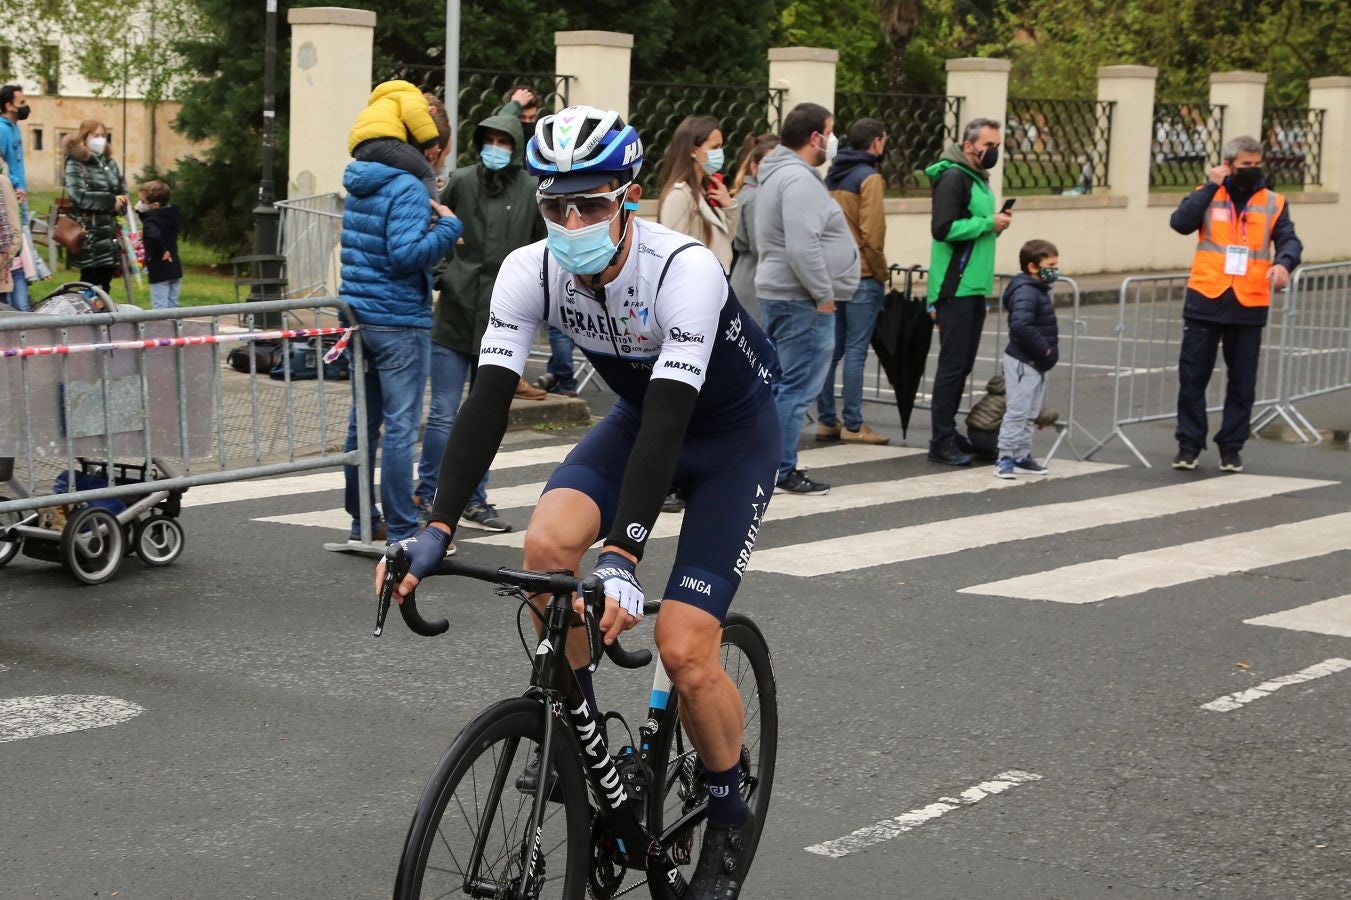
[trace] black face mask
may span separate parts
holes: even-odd
[[[16,120],[21,121],[26,120],[31,112],[31,108],[27,105],[15,107]]]
[[[982,154],[978,163],[981,169],[988,170],[994,168],[997,164],[999,156],[999,148],[997,145],[987,148]]]
[[[1230,177],[1230,183],[1233,190],[1241,194],[1251,194],[1260,188],[1265,180],[1261,167],[1247,167],[1234,170]]]

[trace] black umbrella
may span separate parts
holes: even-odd
[[[926,299],[915,297],[910,289],[913,269],[906,272],[906,291],[893,290],[888,292],[871,338],[871,346],[878,357],[895,392],[904,437],[907,433],[918,387],[923,377],[935,324],[928,312]]]

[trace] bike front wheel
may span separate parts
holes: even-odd
[[[451,897],[536,898],[543,900],[582,900],[585,895],[591,841],[590,806],[583,774],[560,721],[553,741],[551,775],[542,788],[548,792],[540,835],[535,836],[532,815],[538,790],[522,791],[516,783],[525,768],[539,756],[548,706],[536,698],[516,698],[493,705],[466,726],[439,763],[422,794],[405,843],[394,894],[396,900]],[[537,841],[539,858],[533,876],[527,879],[525,862]]]
[[[721,648],[722,664],[741,696],[745,724],[741,760],[741,792],[763,831],[771,793],[777,756],[778,718],[776,687],[767,643],[756,625],[749,618],[733,612],[725,621]],[[695,858],[702,839],[704,817],[698,813],[707,806],[707,789],[700,760],[676,714],[659,733],[650,762],[656,785],[649,798],[649,830],[664,841],[678,865],[687,865]],[[690,822],[677,832],[666,833],[687,816]],[[673,712],[679,713],[680,698],[672,691]]]

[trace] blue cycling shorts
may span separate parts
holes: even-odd
[[[686,502],[674,566],[662,598],[696,606],[722,622],[743,577],[775,485],[780,449],[779,426],[774,406],[767,402],[738,427],[707,434],[686,434],[672,483]],[[598,505],[601,517],[597,540],[609,533],[618,507],[619,492],[641,419],[637,410],[620,399],[608,414],[573,449],[550,478],[544,491],[565,487],[585,493]]]

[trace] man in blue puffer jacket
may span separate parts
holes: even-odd
[[[1031,454],[1035,422],[1045,397],[1047,372],[1058,362],[1058,326],[1050,287],[1058,278],[1058,249],[1047,240],[1031,240],[1020,249],[1020,274],[1014,277],[1004,292],[1002,303],[1008,313],[1010,343],[1006,346],[1003,367],[1006,389],[1006,408],[998,440],[999,458],[994,472],[998,478],[1014,478],[1018,474],[1047,474],[1047,467],[1037,462]]]
[[[341,297],[359,324],[363,354],[367,438],[371,478],[382,424],[384,428],[380,494],[385,516],[382,522],[372,491],[372,541],[411,538],[420,528],[413,501],[413,457],[430,363],[430,330],[432,323],[432,266],[450,252],[464,231],[461,223],[448,208],[432,199],[418,178],[403,170],[378,163],[357,161],[347,165],[343,184],[349,194],[345,204],[341,242]],[[358,468],[345,467],[345,509],[353,518],[350,542],[359,541],[360,510]],[[349,452],[357,448],[356,406],[354,401],[344,449]],[[449,144],[449,127],[442,128],[442,152]]]

